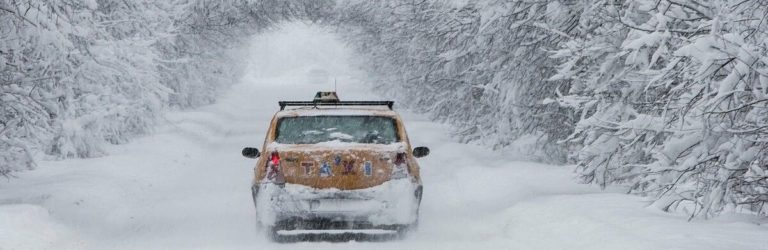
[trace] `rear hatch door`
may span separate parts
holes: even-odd
[[[298,184],[321,189],[334,188],[342,190],[350,190],[368,188],[383,184],[391,178],[395,159],[398,153],[404,151],[404,143],[394,143],[392,144],[353,144],[345,146],[342,144],[331,147],[319,145],[286,145],[273,149],[280,155],[280,163],[286,183]]]

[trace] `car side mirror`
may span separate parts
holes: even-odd
[[[422,147],[417,147],[413,149],[413,153],[414,157],[418,158],[422,157],[427,156],[430,152],[429,148],[421,146]]]
[[[249,158],[258,158],[260,155],[259,149],[250,147],[245,147],[244,149],[243,147],[242,154],[243,156]]]

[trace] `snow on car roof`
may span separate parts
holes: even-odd
[[[307,107],[288,109],[277,112],[275,116],[278,117],[305,116],[325,116],[334,115],[349,116],[362,115],[383,116],[396,117],[397,113],[385,107],[373,107],[369,106],[363,107],[357,107],[351,106],[353,107]]]

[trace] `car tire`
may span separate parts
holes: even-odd
[[[411,226],[409,225],[404,225],[395,230],[397,231],[394,239],[398,240],[402,240],[406,239],[409,235],[411,231]]]
[[[281,236],[278,232],[280,230],[278,227],[274,226],[267,226],[263,229],[265,229],[266,237],[271,241],[277,243],[281,243],[285,242],[285,237]]]
[[[254,208],[258,209],[257,202],[257,197],[259,189],[258,186],[252,186],[251,191],[252,189],[252,196],[254,207]]]
[[[412,233],[418,231],[419,223],[418,217],[414,222],[408,225],[403,225],[396,230],[397,231],[396,235],[396,239],[401,240],[405,239],[406,238]]]

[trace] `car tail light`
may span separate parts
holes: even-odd
[[[395,164],[397,165],[404,164],[406,159],[406,154],[404,153],[399,153],[396,155]]]
[[[275,151],[275,152],[272,153],[271,158],[271,163],[275,166],[279,166],[280,162],[280,158],[279,153]]]
[[[280,159],[279,153],[276,151],[272,153],[270,159],[267,163],[267,178],[272,181],[276,184],[281,185],[285,184],[285,178],[281,168]]]
[[[398,153],[395,158],[394,165],[392,170],[391,179],[399,179],[406,178],[408,175],[408,168],[406,158],[406,154],[404,153]]]

